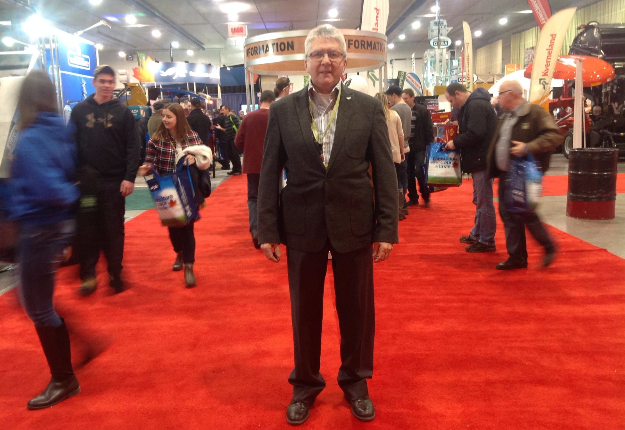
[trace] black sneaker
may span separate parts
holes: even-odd
[[[233,170],[226,173],[229,175],[241,175],[241,171],[236,171]]]
[[[475,242],[475,243],[466,247],[465,249],[467,252],[476,253],[491,252],[495,252],[496,250],[496,246],[494,245],[489,245],[479,242]]]
[[[472,244],[476,243],[477,242],[476,239],[475,239],[469,235],[467,236],[461,236],[459,240],[460,240],[461,243]]]

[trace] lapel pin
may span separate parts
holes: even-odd
[[[351,96],[347,96],[346,98],[347,100],[351,100]]]

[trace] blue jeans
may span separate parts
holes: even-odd
[[[488,172],[484,170],[472,173],[473,183],[473,203],[476,207],[474,226],[470,234],[474,239],[487,245],[495,245],[496,219],[496,215],[493,202],[493,179],[489,178]]]
[[[259,188],[260,174],[248,173],[247,176],[247,200],[249,216],[249,230],[252,236],[255,238],[257,237],[257,228],[258,224],[257,207],[258,190]]]
[[[54,224],[42,225],[20,225],[18,248],[18,260],[20,264],[20,275],[21,285],[19,291],[22,304],[27,314],[36,326],[51,326],[58,327],[62,325],[62,321],[54,309],[53,304],[53,296],[56,272],[61,261],[63,249],[70,244],[75,231],[75,220],[66,220]]]

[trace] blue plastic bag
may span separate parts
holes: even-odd
[[[538,164],[529,152],[525,157],[516,157],[511,160],[509,173],[510,181],[510,191],[508,197],[508,207],[511,212],[524,213],[533,212],[537,206],[542,192],[542,172]]]
[[[150,192],[163,226],[172,227],[182,227],[193,221],[200,220],[197,204],[194,198],[191,176],[188,167],[185,172],[181,171],[183,164],[181,164],[176,172],[165,176],[160,176],[154,170],[152,179],[146,179]]]
[[[460,155],[458,151],[453,150],[449,151],[444,149],[445,143],[434,142],[429,145],[426,151],[426,176],[428,185],[448,187],[460,186],[462,183],[462,176],[460,162]]]

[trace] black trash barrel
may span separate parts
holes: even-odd
[[[617,176],[618,148],[577,148],[570,150],[568,178],[567,209],[567,216],[584,219],[613,219],[615,215],[616,185]]]

